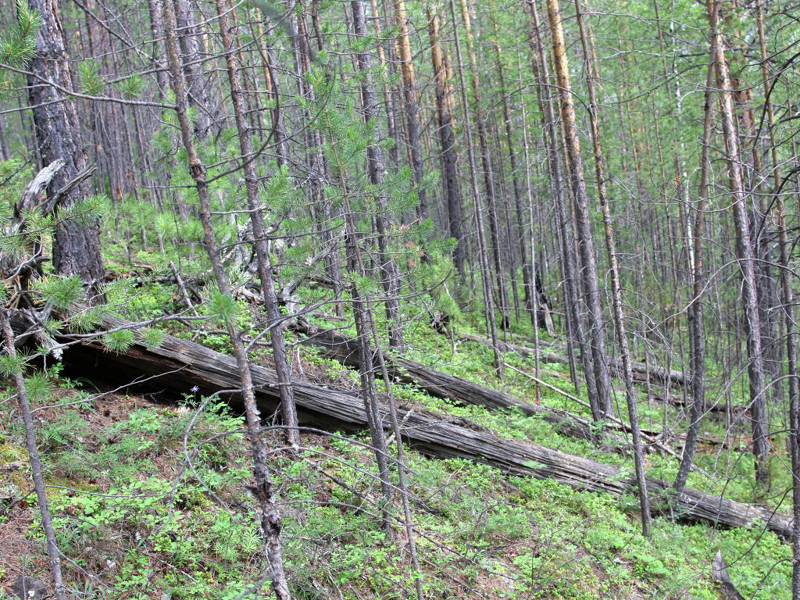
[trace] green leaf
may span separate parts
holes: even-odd
[[[100,74],[100,66],[95,60],[90,59],[83,62],[79,65],[80,80],[82,85],[83,91],[87,94],[97,96],[102,95],[105,89],[105,81]]]
[[[30,359],[30,356],[26,353],[17,353],[17,355],[13,356],[9,354],[0,355],[0,373],[5,377],[10,377],[14,375],[22,373]]]

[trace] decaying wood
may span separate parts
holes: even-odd
[[[399,414],[405,440],[416,450],[433,457],[459,457],[491,465],[509,474],[551,479],[581,490],[604,492],[620,496],[635,493],[635,482],[619,468],[531,443],[504,440],[464,419],[446,418],[415,409],[401,407]],[[161,347],[153,348],[136,341],[126,353],[108,353],[98,341],[85,341],[64,352],[65,366],[91,372],[95,377],[100,373],[116,379],[160,374],[159,385],[187,393],[196,385],[203,394],[226,389],[237,389],[240,385],[235,359],[191,342],[166,335]],[[760,507],[740,503],[688,488],[679,494],[671,494],[669,482],[649,477],[648,484],[655,498],[671,496],[671,504],[654,502],[654,510],[670,508],[670,514],[687,521],[701,521],[726,527],[758,525],[766,527],[785,537],[790,537],[792,523],[789,517]],[[295,380],[294,389],[300,424],[331,430],[355,431],[367,426],[367,418],[358,396]],[[276,375],[268,368],[252,365],[252,375],[261,414],[274,413],[280,400]],[[106,328],[124,327],[127,322],[114,318],[106,318]],[[233,402],[239,400],[234,394],[227,397]]]
[[[727,572],[727,566],[721,554],[719,549],[712,560],[712,580],[716,582],[720,586],[720,591],[725,600],[744,600],[744,598],[733,584]]]
[[[432,396],[449,400],[462,405],[477,405],[495,409],[517,409],[529,416],[537,416],[555,425],[561,434],[597,442],[597,429],[590,420],[565,410],[545,406],[528,404],[516,398],[480,384],[434,370],[420,363],[401,358],[390,357],[384,354],[390,377],[394,380],[413,385]],[[313,346],[325,356],[336,360],[347,366],[358,368],[356,341],[331,330],[322,330],[301,319],[291,326],[296,331],[306,336],[302,343]],[[630,427],[627,423],[610,416],[604,423],[603,444],[617,451],[626,451],[630,445],[628,439],[615,432],[629,433]],[[640,429],[648,451],[660,451],[680,458],[673,449],[665,445],[664,432],[650,429]],[[556,387],[539,380],[540,384],[587,408],[587,403]],[[532,379],[536,378],[507,364],[509,369]],[[717,445],[719,440],[703,437],[702,442]],[[682,436],[675,435],[668,439],[680,441]],[[694,470],[707,475],[701,468],[693,466]]]
[[[495,409],[517,409],[529,416],[538,416],[556,425],[560,433],[589,440],[596,438],[594,430],[590,422],[566,411],[538,405],[529,404],[503,393],[476,383],[431,369],[420,363],[403,358],[391,357],[384,353],[383,357],[387,367],[387,371],[392,380],[412,385],[434,397],[446,399],[461,405],[477,405]],[[357,341],[333,331],[312,326],[307,321],[299,320],[293,328],[296,332],[306,335],[302,343],[314,347],[324,356],[338,361],[346,366],[359,368]]]

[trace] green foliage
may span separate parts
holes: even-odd
[[[217,290],[213,290],[209,298],[208,305],[208,309],[211,315],[225,324],[235,322],[240,312],[240,308],[237,302],[231,296],[223,294]]]
[[[135,99],[141,96],[146,87],[146,83],[143,77],[138,74],[134,74],[116,83],[116,87],[125,99]]]
[[[53,275],[49,275],[34,281],[33,287],[40,295],[45,302],[52,303],[54,307],[62,311],[69,311],[74,303],[78,302],[83,297],[83,285],[80,279],[77,275],[70,277],[61,277]]]
[[[134,332],[128,329],[122,329],[120,330],[110,332],[103,337],[103,344],[107,350],[116,353],[123,353],[131,347],[135,340]]]
[[[22,351],[17,351],[16,356],[6,353],[0,354],[0,374],[4,377],[10,377],[18,374],[23,373],[31,358],[29,353]]]
[[[7,28],[0,37],[0,62],[16,67],[22,67],[34,56],[36,49],[35,35],[41,25],[41,17],[37,10],[31,11],[26,0],[16,0],[17,23],[13,26]],[[0,89],[2,86],[0,81]]]
[[[149,328],[146,328],[139,331],[143,344],[150,348],[157,348],[164,342],[165,334],[161,330]]]
[[[100,73],[100,66],[93,58],[80,63],[79,68],[80,81],[84,92],[89,95],[98,96],[102,95],[105,89],[106,84]]]

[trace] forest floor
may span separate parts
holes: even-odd
[[[72,380],[56,366],[30,380],[41,451],[47,466],[48,492],[69,585],[81,598],[165,599],[267,597],[271,595],[249,487],[251,476],[242,419],[218,401],[167,391],[147,395],[107,391],[112,373],[99,373],[90,380]],[[720,549],[734,583],[746,598],[790,598],[791,548],[763,527],[721,530],[705,525],[676,523],[667,514],[655,520],[652,541],[641,537],[636,499],[575,490],[548,480],[506,476],[492,468],[459,459],[430,459],[410,450],[407,454],[411,506],[426,598],[649,598],[720,598],[711,576],[711,558]],[[294,456],[284,448],[279,430],[267,434],[282,516],[284,553],[291,587],[296,598],[414,598],[414,578],[399,498],[383,508],[367,435],[303,434],[303,448]],[[13,390],[8,386],[0,394],[0,598],[9,597],[15,579],[25,573],[47,580],[47,563],[27,466],[23,432],[15,412]],[[471,420],[507,439],[527,440],[631,469],[632,458],[606,451],[586,441],[560,435],[544,420],[515,412],[456,406],[446,400],[432,398],[408,385],[394,385],[393,392],[402,403]],[[529,379],[510,370],[502,383],[491,372],[490,350],[477,343],[436,334],[424,325],[409,327],[409,357],[535,403],[537,397]],[[772,489],[761,493],[747,483],[751,461],[739,446],[743,433],[726,447],[704,447],[697,462],[715,477],[693,474],[690,485],[743,501],[778,506],[785,490],[778,459]],[[340,389],[357,389],[358,373],[320,356],[312,349],[296,344],[292,353],[295,376]],[[648,474],[670,479],[678,464],[672,456],[649,454]],[[571,386],[563,365],[542,365],[542,379],[569,392]],[[658,428],[666,419],[663,405],[643,403],[643,425]],[[580,413],[564,396],[543,390],[540,402]],[[212,331],[200,338],[216,349],[225,350],[225,338]],[[532,374],[532,359],[508,354],[508,362]],[[392,524],[388,532],[381,524],[381,508],[389,510]],[[267,365],[266,352],[256,351],[252,359]],[[723,425],[709,423],[706,433],[711,436]],[[172,323],[170,333],[193,335]]]

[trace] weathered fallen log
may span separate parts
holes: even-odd
[[[639,362],[632,362],[632,369],[634,380],[638,382],[645,382],[649,378],[652,383],[665,384],[668,378],[673,384],[684,385],[688,379],[682,371],[669,370],[662,367],[652,366]],[[501,351],[513,351],[525,356],[530,356],[534,354],[534,349],[527,346],[500,341],[499,347]],[[568,364],[569,360],[566,356],[550,352],[540,352],[540,361],[545,363]],[[610,359],[609,364],[612,374],[620,378],[623,373],[622,361],[616,359]],[[467,334],[460,336],[467,340],[483,344],[491,344],[490,340],[476,336]]]
[[[476,405],[494,409],[517,409],[529,416],[536,416],[556,425],[558,433],[588,440],[596,439],[596,430],[590,420],[556,408],[526,403],[512,396],[474,382],[440,372],[420,363],[399,357],[392,357],[384,352],[383,356],[390,377],[394,380],[412,385],[434,397],[446,399],[462,405]],[[291,329],[306,336],[301,343],[315,347],[323,356],[334,359],[349,367],[359,368],[356,341],[333,330],[317,328],[306,321],[299,320]],[[606,422],[606,441],[618,448],[628,448],[629,440],[609,434],[612,430],[628,432],[630,427],[619,421],[611,420]],[[662,435],[659,431],[641,430],[646,443],[658,445],[657,439]],[[567,393],[544,384],[585,406],[589,406]]]
[[[505,440],[463,419],[448,419],[421,411],[399,407],[405,441],[420,452],[436,457],[459,457],[491,465],[509,474],[552,479],[577,489],[610,493],[618,496],[635,493],[636,486],[631,476],[616,467],[534,444]],[[123,378],[160,375],[158,383],[186,393],[196,387],[204,393],[238,389],[239,385],[235,360],[231,357],[190,342],[167,335],[158,349],[136,342],[127,351],[117,354],[106,351],[98,341],[87,341],[74,345],[63,353],[66,366],[118,381]],[[669,506],[671,514],[688,521],[702,521],[726,527],[762,525],[787,538],[791,536],[791,522],[789,517],[760,507],[739,503],[689,488],[671,497],[671,502],[654,508],[664,510]],[[300,424],[332,430],[354,431],[365,428],[368,421],[358,396],[298,381],[293,385]],[[280,400],[276,374],[269,369],[253,364],[252,373],[261,412],[267,416],[278,408]],[[668,496],[668,484],[660,479],[648,478],[648,485],[654,498]],[[105,325],[108,329],[126,326],[125,321],[107,317]],[[226,398],[235,402],[238,396],[232,391]]]
[[[388,373],[392,380],[412,385],[434,397],[446,399],[462,405],[476,405],[494,409],[517,409],[529,416],[538,416],[555,425],[560,433],[592,441],[596,436],[589,421],[558,409],[526,403],[506,394],[479,384],[431,369],[420,363],[403,358],[393,357],[383,353]],[[291,329],[306,336],[301,343],[314,347],[325,357],[334,359],[346,366],[359,368],[357,341],[332,330],[319,328],[311,325],[306,321],[298,319]]]

